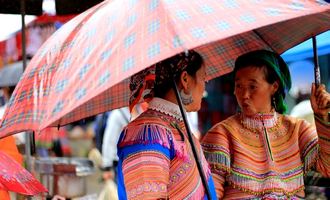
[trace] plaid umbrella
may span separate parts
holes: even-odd
[[[26,195],[35,195],[43,192],[47,192],[47,190],[37,179],[18,163],[7,155],[4,152],[0,151],[0,189],[2,189]]]
[[[59,126],[109,110],[127,105],[129,94],[128,81],[130,76],[148,67],[157,62],[188,49],[194,49],[203,55],[207,69],[207,78],[211,79],[231,71],[236,58],[243,53],[258,49],[269,49],[280,53],[305,40],[330,28],[330,5],[322,1],[310,1],[284,0],[274,1],[246,0],[242,1],[234,0],[215,1],[211,0],[148,0],[144,1],[130,0],[109,0],[101,3],[86,11],[70,21],[48,39],[31,61],[16,88],[5,113],[0,130],[1,137],[25,130],[39,131],[49,126]]]

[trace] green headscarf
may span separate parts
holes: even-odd
[[[287,111],[287,106],[284,100],[287,93],[291,87],[291,77],[290,72],[287,65],[280,55],[274,52],[266,50],[255,50],[257,51],[252,51],[242,55],[237,58],[235,64],[234,73],[236,74],[237,70],[244,67],[251,65],[255,65],[259,66],[261,63],[270,69],[270,75],[274,75],[279,82],[280,86],[278,90],[274,95],[275,101],[273,105],[276,111],[283,114]]]

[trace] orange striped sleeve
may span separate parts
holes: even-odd
[[[320,149],[319,155],[319,159],[317,160],[316,167],[317,171],[321,173],[322,175],[326,177],[330,177],[330,123],[328,122],[324,122],[319,119],[316,116],[315,121],[316,127],[318,135],[318,142]]]
[[[303,120],[300,121],[299,136],[299,143],[300,151],[304,165],[304,169],[305,173],[313,167],[325,177],[330,177],[330,126],[324,123],[317,118],[315,118],[315,122],[316,128],[309,124],[307,121]]]
[[[215,185],[216,192],[219,199],[223,198],[224,192],[224,188],[225,178],[227,174],[230,170],[230,150],[229,133],[224,127],[221,123],[219,123],[209,130],[207,134],[203,137],[202,141],[202,145],[205,157],[209,164],[211,169],[212,175]]]

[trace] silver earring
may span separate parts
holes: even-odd
[[[272,101],[273,107],[276,111],[277,110],[276,105],[276,100],[274,95],[272,98]]]
[[[192,94],[190,91],[189,94],[186,94],[183,89],[180,91],[180,93],[181,99],[183,104],[186,105],[188,105],[192,103],[193,101]]]

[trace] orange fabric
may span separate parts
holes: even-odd
[[[10,196],[8,192],[4,190],[0,190],[0,199],[3,200],[10,200]]]
[[[0,139],[0,150],[4,152],[11,157],[17,161],[18,163],[22,164],[23,162],[23,158],[21,154],[20,154],[16,145],[15,138],[13,136],[9,136],[2,139]]]
[[[23,157],[22,156],[19,152],[16,145],[15,139],[13,136],[9,136],[2,139],[0,139],[0,151],[4,152],[15,160],[22,165],[23,161]],[[8,191],[0,189],[0,199],[3,200],[10,200],[10,197]]]

